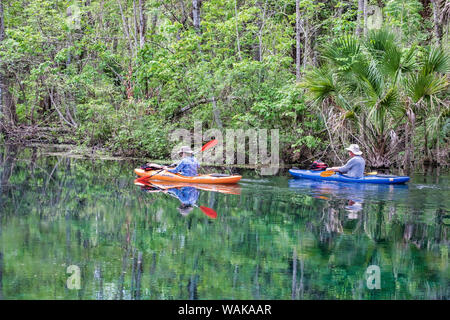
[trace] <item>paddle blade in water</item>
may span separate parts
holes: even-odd
[[[336,173],[333,171],[323,171],[325,172],[321,172],[320,175],[322,177],[328,177],[333,175]]]
[[[202,151],[204,151],[210,148],[215,146],[218,142],[218,141],[219,140],[215,139],[213,140],[212,140],[204,145],[201,150]]]
[[[202,206],[199,207],[204,214],[213,219],[216,219],[217,217],[217,212],[210,208]]]

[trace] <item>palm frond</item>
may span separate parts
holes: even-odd
[[[403,74],[408,73],[413,71],[417,68],[418,64],[415,60],[416,53],[417,51],[415,46],[413,46],[408,50],[404,53],[398,46],[394,45],[386,49],[380,63],[380,69],[395,86],[401,78]]]
[[[401,70],[403,73],[412,72],[417,67],[416,56],[417,52],[417,48],[414,44],[407,52],[403,54],[401,64]]]
[[[373,60],[368,63],[364,61],[361,61],[353,65],[352,70],[355,76],[361,90],[364,95],[372,97],[376,101],[377,101],[382,91],[384,85],[384,81],[383,76],[379,69],[378,63]]]
[[[398,110],[399,102],[399,96],[398,91],[396,87],[391,87],[381,96],[379,100],[374,103],[369,110],[369,114],[367,115],[371,118],[373,123],[380,133],[383,133],[385,130],[387,118],[387,113],[395,114]]]
[[[381,59],[381,70],[389,76],[393,78],[396,78],[396,76],[401,69],[402,55],[402,51],[397,46],[393,45],[389,47],[384,52]]]
[[[368,35],[365,41],[365,46],[371,55],[377,60],[381,60],[385,52],[392,48],[396,46],[395,35],[390,31],[386,29],[381,29],[377,30],[371,30]]]
[[[428,99],[432,96],[444,91],[448,85],[448,82],[445,76],[440,76],[433,74],[418,73],[412,75],[407,79],[405,83],[408,95],[412,98],[413,102],[416,103],[422,99]]]
[[[322,56],[332,64],[337,67],[338,71],[348,71],[353,63],[357,60],[359,55],[361,51],[360,46],[358,39],[352,36],[348,35],[339,38],[335,40],[330,44],[324,45],[322,52]]]
[[[423,62],[422,71],[425,74],[430,74],[434,72],[442,73],[446,73],[450,72],[450,57],[448,53],[444,51],[441,47],[433,47],[428,49],[425,58]]]
[[[310,92],[312,100],[316,103],[319,103],[323,101],[331,95],[335,94],[337,90],[334,82],[333,75],[330,69],[326,66],[322,66],[321,68],[314,69],[307,72],[301,85],[302,87],[306,88]]]
[[[397,111],[399,104],[399,94],[396,86],[389,88],[382,98],[379,101],[378,109],[383,109],[392,114],[393,114]]]

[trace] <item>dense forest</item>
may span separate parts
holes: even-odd
[[[172,144],[168,133],[177,128],[193,129],[195,121],[202,121],[204,128],[255,128],[280,129],[280,154],[284,163],[300,163],[320,158],[334,163],[344,159],[343,144],[359,143],[371,167],[409,166],[425,162],[446,165],[449,161],[450,113],[449,77],[450,73],[449,40],[450,2],[443,0],[331,0],[59,0],[0,0],[0,128],[4,141],[15,142],[63,143],[103,149],[115,155],[168,159]]]

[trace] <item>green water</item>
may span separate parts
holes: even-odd
[[[197,205],[210,208],[218,214],[216,218],[207,215],[197,206],[185,216],[180,214],[180,201],[168,193],[144,191],[133,183],[135,177],[132,170],[140,163],[106,161],[92,161],[40,156],[40,150],[19,150],[14,153],[10,149],[2,151],[0,167],[1,182],[0,197],[0,298],[7,299],[446,299],[450,298],[448,253],[449,244],[449,174],[414,174],[410,183],[405,186],[323,184],[306,180],[294,180],[287,176],[269,177],[252,177],[252,172],[246,173],[235,194],[198,190]],[[380,289],[368,289],[366,269],[372,265],[380,267]],[[71,275],[66,268],[76,265],[81,272],[80,289],[68,289],[67,280]]]

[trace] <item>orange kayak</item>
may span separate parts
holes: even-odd
[[[174,182],[153,180],[146,179],[142,177],[134,181],[135,185],[142,186],[155,187],[159,189],[165,190],[173,188],[193,187],[200,190],[210,191],[228,194],[239,195],[241,194],[241,190],[239,184],[204,184],[181,182]]]
[[[236,183],[243,177],[239,175],[217,175],[211,174],[192,176],[194,177],[183,176],[179,174],[175,174],[164,170],[158,173],[159,170],[150,170],[148,171],[138,168],[134,172],[140,177],[149,177],[150,180],[166,181],[173,182],[185,182],[189,183],[210,184],[231,184]]]

